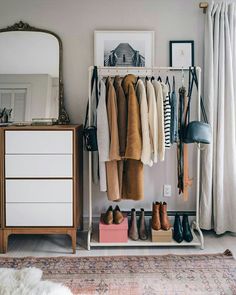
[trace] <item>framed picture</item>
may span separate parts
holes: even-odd
[[[153,65],[154,51],[154,31],[95,31],[94,36],[94,64],[98,66],[108,66],[141,67],[150,67]]]
[[[179,68],[183,67],[186,68],[190,66],[194,66],[194,41],[190,40],[192,41],[170,41],[169,47],[170,45],[170,66],[175,67],[179,67]]]

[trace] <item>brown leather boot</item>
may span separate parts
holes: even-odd
[[[148,234],[146,224],[145,217],[145,213],[143,208],[141,208],[141,210],[139,220],[139,238],[142,240],[147,240],[148,238]]]
[[[131,219],[129,229],[129,238],[136,241],[137,240],[139,239],[137,224],[136,212],[135,209],[131,209]]]
[[[152,228],[155,230],[159,230],[161,229],[160,214],[160,204],[159,202],[155,202],[155,204],[153,201],[152,216]]]
[[[109,206],[109,207],[103,217],[103,220],[105,224],[109,224],[108,225],[113,223],[113,211],[112,206]]]
[[[168,203],[164,202],[160,204],[160,214],[161,224],[161,228],[164,230],[169,230],[171,228],[171,224],[169,220],[169,218],[167,214],[167,204]]]
[[[119,224],[123,222],[124,218],[122,212],[120,210],[119,206],[117,205],[114,210],[113,213],[113,220],[115,224]]]

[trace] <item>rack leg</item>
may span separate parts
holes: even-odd
[[[91,235],[92,231],[90,227],[88,230],[87,239],[87,249],[89,252],[91,247],[90,246],[91,239]]]
[[[201,247],[202,250],[204,250],[204,237],[202,231],[199,226],[196,222],[197,221],[193,221],[192,226],[192,228],[198,232],[200,237]]]

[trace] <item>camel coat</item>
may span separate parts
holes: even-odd
[[[119,150],[119,144],[118,127],[117,118],[118,114],[117,105],[117,99],[115,90],[112,81],[110,77],[108,77],[106,82],[107,106],[107,110],[109,129],[110,140],[109,161],[106,162],[107,186],[107,194],[109,200],[114,201],[120,200],[121,196],[119,184],[118,166],[117,161],[121,160],[120,159]]]
[[[142,143],[141,126],[139,105],[135,90],[136,77],[130,73],[124,78],[122,82],[122,86],[124,91],[127,102],[128,110],[127,133],[127,138],[125,154],[124,169],[123,175],[122,196],[123,199],[141,200],[144,196],[143,181],[143,165],[141,161]]]

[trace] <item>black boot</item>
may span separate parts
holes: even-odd
[[[183,228],[183,237],[185,241],[190,242],[193,240],[193,236],[191,230],[188,219],[188,215],[187,214],[183,214],[182,226]]]
[[[183,240],[183,229],[181,224],[180,217],[178,213],[176,213],[175,217],[174,226],[174,230],[173,237],[176,242],[181,243]]]
[[[138,224],[139,228],[138,227],[139,233],[139,238],[142,240],[147,240],[148,238],[148,234],[146,224],[145,217],[145,213],[143,208],[141,208],[141,210]]]

